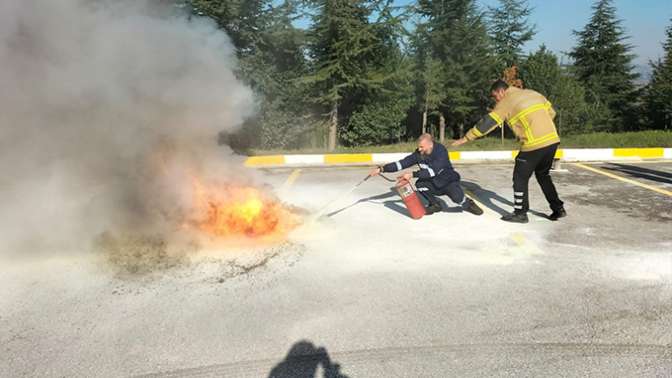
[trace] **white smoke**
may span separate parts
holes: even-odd
[[[102,231],[145,228],[154,231],[162,228],[172,212],[179,211],[186,171],[195,170],[230,176],[230,152],[216,146],[217,132],[237,130],[253,109],[251,92],[236,79],[234,51],[226,35],[207,19],[191,18],[159,0],[56,0],[44,1],[4,0],[0,3],[0,212],[0,253],[82,246]]]

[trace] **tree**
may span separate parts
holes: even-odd
[[[666,40],[663,44],[664,54],[662,59],[650,62],[653,69],[651,81],[646,89],[646,93],[645,100],[648,120],[653,128],[667,130],[672,129],[672,18],[671,23],[666,30]]]
[[[369,97],[388,90],[388,83],[397,71],[395,64],[398,47],[395,30],[399,23],[390,13],[390,1],[312,0],[310,3],[314,11],[312,24],[308,32],[309,38],[309,53],[311,60],[311,74],[304,77],[303,81],[311,90],[311,98],[324,109],[324,114],[328,115],[328,150],[334,150],[338,142],[339,130],[347,128],[350,117],[364,105]],[[373,10],[379,16],[377,20],[372,20]]]
[[[262,147],[269,148],[287,148],[298,147],[304,136],[312,125],[309,115],[308,101],[304,97],[303,89],[298,83],[301,78],[308,73],[307,63],[304,55],[305,33],[293,26],[296,10],[290,2],[286,1],[272,8],[268,15],[268,20],[259,42],[259,50],[255,59],[249,59],[248,64],[252,65],[251,75],[256,75],[254,80],[259,86],[262,99],[261,114],[259,125]]]
[[[634,67],[632,63],[634,55],[630,53],[632,47],[624,42],[627,38],[623,29],[621,20],[617,19],[615,7],[611,4],[613,0],[599,0],[594,4],[592,17],[583,30],[573,32],[578,38],[578,45],[571,51],[570,55],[574,60],[574,66],[578,79],[586,89],[588,102],[593,106],[606,108],[609,112],[601,112],[606,118],[598,121],[600,128],[607,128],[613,131],[633,130],[638,127],[635,120],[638,95],[634,82],[638,75],[632,72]]]
[[[379,15],[371,26],[376,37],[371,56],[368,62],[366,75],[367,85],[359,90],[359,95],[351,101],[353,112],[343,130],[341,138],[346,145],[364,145],[399,142],[405,133],[404,121],[413,103],[412,60],[400,49],[400,39],[404,32],[400,16],[393,15],[388,1],[375,12]]]
[[[500,70],[504,68],[519,64],[523,55],[522,46],[533,38],[536,33],[535,26],[529,24],[529,19],[532,9],[526,0],[499,0],[499,7],[488,7],[489,30]]]
[[[427,24],[418,24],[411,39],[411,52],[414,59],[414,66],[413,66],[416,102],[416,106],[422,117],[421,130],[423,134],[427,132],[428,128],[428,119],[430,115],[438,115],[438,110],[444,95],[443,84],[445,80],[445,75],[443,64],[436,58],[432,56],[432,51],[428,33],[426,28]]]
[[[590,118],[591,110],[585,100],[585,91],[573,75],[571,69],[561,67],[558,62],[558,58],[543,45],[537,51],[532,54],[521,64],[520,75],[525,87],[536,91],[546,96],[552,104],[557,113],[555,121],[561,134],[565,135],[589,131],[592,127]]]
[[[329,119],[328,150],[333,151],[337,144],[339,121],[339,109],[345,100],[355,91],[366,83],[366,62],[370,55],[375,37],[369,23],[370,10],[363,1],[333,0],[315,0],[311,2],[316,11],[309,32],[310,42],[309,51],[312,62],[312,68],[313,74],[304,78],[304,82],[310,86],[313,92],[315,101],[326,108]]]
[[[439,109],[439,139],[443,141],[446,125],[453,126],[453,133],[458,137],[464,134],[464,125],[477,115],[485,110],[487,89],[493,72],[493,58],[490,52],[490,45],[482,15],[478,10],[473,0],[419,0],[418,5],[418,13],[427,19],[427,30],[432,57],[442,63],[444,73],[442,80],[441,89],[444,93]]]
[[[292,25],[298,13],[293,1],[256,0],[252,1],[234,0],[187,0],[193,14],[212,18],[230,37],[235,48],[239,63],[238,76],[253,89],[258,99],[258,111],[255,117],[247,121],[244,128],[236,135],[227,135],[224,139],[233,144],[256,145],[266,148],[284,148],[295,147],[310,124],[307,120],[307,111],[301,89],[297,82],[307,71],[304,47],[306,34]]]

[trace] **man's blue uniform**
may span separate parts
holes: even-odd
[[[419,192],[426,198],[430,205],[441,205],[435,196],[446,195],[455,203],[465,208],[470,204],[465,201],[465,196],[462,188],[460,185],[460,175],[454,170],[449,158],[446,148],[441,144],[435,142],[431,154],[427,155],[423,155],[417,150],[399,161],[387,164],[382,167],[382,172],[396,172],[410,167],[417,164],[420,170],[413,172],[413,176],[417,178],[416,186]]]

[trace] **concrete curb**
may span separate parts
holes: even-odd
[[[291,167],[367,165],[373,165],[396,161],[404,157],[408,153],[359,153],[355,154],[324,154],[249,156],[244,163],[249,167],[280,167],[284,166]],[[653,159],[672,159],[672,148],[603,148],[599,149],[559,149],[555,157],[563,161],[575,162],[598,161],[619,161]],[[449,151],[451,162],[501,162],[512,161],[519,151]]]

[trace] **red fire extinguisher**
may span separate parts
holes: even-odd
[[[402,180],[398,182],[396,188],[408,210],[412,218],[417,220],[423,217],[426,213],[425,208],[423,205],[414,188],[410,182],[406,180]]]

